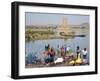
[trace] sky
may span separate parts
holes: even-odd
[[[29,12],[25,12],[25,24],[28,25],[45,25],[52,24],[57,25],[61,25],[65,16],[66,20],[67,19],[68,24],[73,25],[79,25],[83,23],[89,23],[89,16],[87,15],[71,14],[60,14],[56,13],[58,14],[46,13],[41,13]]]

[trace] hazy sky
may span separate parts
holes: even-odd
[[[26,12],[25,15],[26,20],[25,18],[26,25],[43,25],[52,24],[56,25],[60,24],[58,25],[62,24],[64,17],[66,17],[68,24],[75,25],[77,25],[88,22],[89,24],[89,16],[87,15],[80,15],[76,14],[78,15],[70,14],[52,14],[48,13],[50,14],[46,13],[37,13],[31,12]]]

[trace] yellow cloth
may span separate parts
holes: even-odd
[[[82,60],[80,56],[80,54],[78,54],[78,58],[76,60],[76,64],[82,64]]]
[[[75,64],[75,61],[73,60],[68,63],[70,64]]]

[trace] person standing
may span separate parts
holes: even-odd
[[[82,59],[80,53],[81,52],[77,52],[77,57],[75,63],[78,64],[82,64]]]
[[[67,52],[68,56],[71,56],[72,54],[72,49],[69,45],[67,48]]]
[[[66,56],[67,51],[67,47],[68,46],[64,45],[64,52]]]
[[[83,57],[83,59],[87,59],[87,49],[85,47],[82,51]]]
[[[81,47],[77,46],[77,51],[76,49],[77,56],[78,58],[78,54],[80,53],[80,48]]]
[[[65,55],[64,51],[64,47],[62,45],[61,50],[61,57],[64,57]]]
[[[77,46],[77,52],[80,52],[80,48],[81,47]]]
[[[86,64],[88,63],[87,54],[88,53],[86,48],[85,47],[82,51],[83,59],[83,63]]]

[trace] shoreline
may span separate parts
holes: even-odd
[[[35,64],[25,65],[25,68],[40,68],[53,67],[64,67],[77,66],[85,66],[89,65],[89,63],[85,64],[80,64],[82,65],[78,64],[72,65],[73,64],[63,63],[60,63],[56,64],[49,65],[39,64]]]

